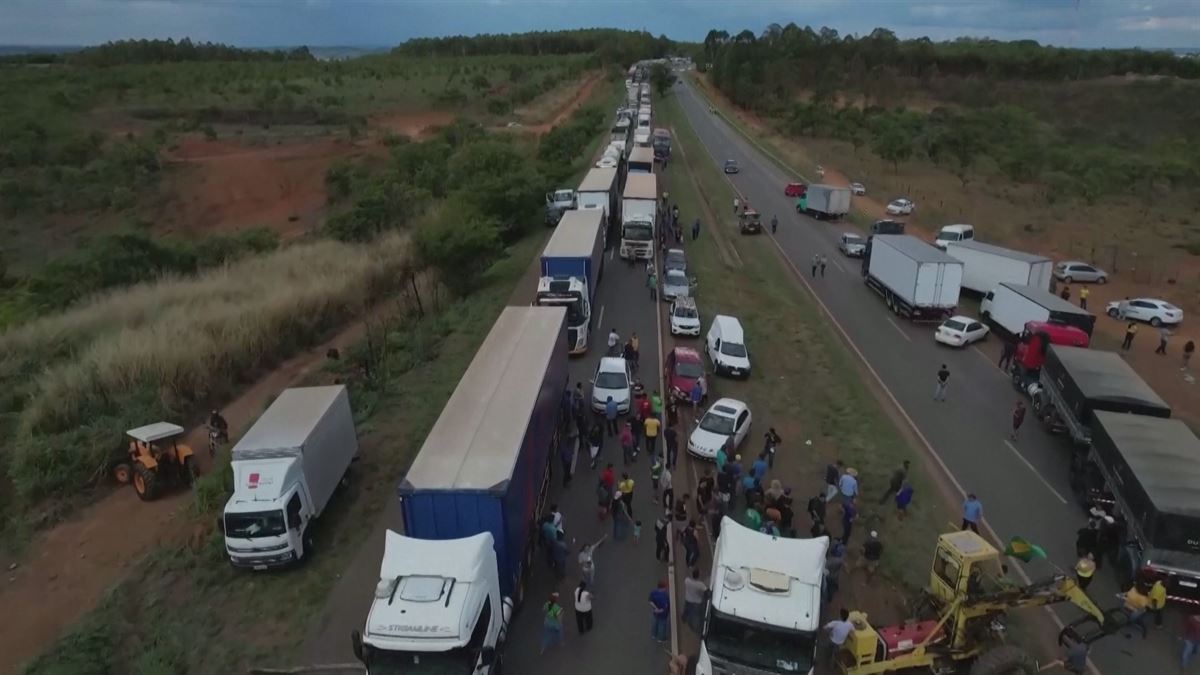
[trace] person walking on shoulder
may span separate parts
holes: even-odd
[[[778,224],[778,220],[777,215],[773,215],[771,222],[771,230],[773,234],[777,233]]]
[[[1087,286],[1081,286],[1079,293],[1079,303],[1081,309],[1087,310],[1087,303],[1090,292]]]
[[[814,280],[817,275],[818,268],[820,264],[821,258],[819,254],[814,254],[812,259],[811,270],[811,275]]]
[[[913,486],[906,479],[900,489],[896,494],[895,501],[897,512],[897,519],[904,520],[907,515],[907,509],[912,500],[914,491]]]
[[[734,196],[733,201],[733,212],[735,216],[738,214],[740,205],[740,199]]]
[[[1195,344],[1193,340],[1188,340],[1183,347],[1182,364],[1181,371],[1187,371],[1189,366],[1190,359],[1195,351]]]
[[[1136,322],[1130,321],[1127,326],[1123,341],[1121,347],[1122,351],[1130,351],[1132,343],[1138,331],[1138,326]]]
[[[1160,355],[1165,355],[1168,339],[1171,335],[1170,330],[1165,326],[1159,327],[1159,334],[1160,342],[1154,353]]]
[[[979,533],[978,524],[982,517],[983,507],[981,503],[977,498],[975,494],[970,493],[963,505],[963,517],[961,526],[961,530],[971,530],[977,534]]]
[[[539,654],[544,654],[547,649],[562,642],[562,619],[563,609],[559,602],[559,594],[555,592],[550,594],[549,600],[543,606],[543,627]]]
[[[891,476],[888,487],[879,500],[879,504],[884,504],[889,498],[898,493],[905,482],[910,465],[910,460],[904,460],[901,466],[896,469]]]
[[[828,262],[828,258],[822,254],[820,257],[819,269],[821,278],[825,277],[826,266]]]
[[[935,390],[933,398],[935,401],[945,402],[945,395],[948,384],[948,380],[950,376],[950,372],[945,364],[942,364],[940,369],[936,373]]]
[[[669,638],[669,628],[668,624],[670,608],[670,602],[666,580],[660,580],[655,588],[649,595],[649,601],[652,611],[652,639],[664,644]]]

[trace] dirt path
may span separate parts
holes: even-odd
[[[21,564],[10,572],[0,594],[0,603],[9,617],[20,617],[20,630],[0,631],[0,673],[18,673],[19,665],[46,649],[62,632],[95,606],[106,591],[142,556],[163,542],[182,542],[197,532],[205,532],[207,525],[189,522],[190,491],[175,491],[152,503],[141,502],[131,488],[117,489],[73,518],[40,535],[31,545]],[[295,384],[323,365],[329,348],[344,349],[362,336],[366,325],[358,320],[328,341],[289,360],[252,386],[222,410],[234,437],[246,428],[280,391]],[[202,473],[208,469],[207,434],[203,426],[190,430],[186,441],[196,450]]]
[[[567,119],[574,112],[588,101],[596,85],[603,80],[603,72],[595,72],[586,77],[572,98],[562,105],[548,121],[538,124],[515,127],[497,127],[504,130],[530,133],[541,136]]]

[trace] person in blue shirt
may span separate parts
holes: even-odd
[[[978,524],[982,517],[983,508],[981,503],[973,493],[967,495],[967,498],[963,505],[963,518],[961,526],[962,530],[971,530],[978,534]]]
[[[703,395],[703,391],[699,379],[696,379],[693,383],[689,396],[694,413],[697,411]]]
[[[760,483],[764,480],[768,468],[768,464],[766,458],[766,453],[764,452],[758,456],[758,458],[752,463],[751,473],[756,481]]]
[[[652,638],[659,642],[666,642],[669,638],[670,599],[668,594],[666,581],[659,581],[656,588],[649,595],[649,600],[652,610]]]
[[[615,436],[618,432],[617,426],[618,410],[618,405],[610,395],[605,402],[605,418],[609,436]]]

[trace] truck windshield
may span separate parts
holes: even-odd
[[[567,308],[567,320],[569,326],[577,326],[586,320],[583,311],[583,303],[581,298],[577,292],[569,295],[557,294],[538,294],[537,303],[540,306],[561,306]]]
[[[476,661],[475,655],[463,647],[443,652],[418,652],[388,651],[372,649],[364,653],[364,660],[371,675],[469,675],[473,672]]]
[[[746,349],[744,345],[738,343],[728,342],[723,342],[720,348],[720,353],[735,358],[741,358],[747,355]]]
[[[715,611],[711,615],[705,638],[706,647],[713,656],[742,665],[780,673],[807,673],[813,666],[813,656],[816,638],[814,633],[802,631],[791,631],[775,627],[742,621]]]
[[[279,536],[286,532],[283,510],[225,514],[225,530],[226,536],[234,538],[249,538]]]
[[[623,229],[623,238],[628,240],[639,241],[651,241],[653,238],[652,224],[648,222],[635,221],[625,223]]]

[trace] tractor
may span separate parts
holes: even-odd
[[[959,672],[960,667],[970,664],[970,675],[1031,675],[1040,669],[1033,657],[1018,646],[1004,643],[1005,621],[1008,610],[1070,602],[1084,611],[1084,617],[1067,625],[1059,635],[1059,643],[1091,643],[1119,630],[1128,622],[1119,608],[1101,611],[1069,575],[1057,573],[1047,580],[1021,585],[1007,579],[1000,565],[1000,552],[978,534],[968,530],[940,535],[934,555],[930,581],[914,617],[899,625],[873,628],[864,612],[850,612],[849,620],[855,627],[836,656],[838,668],[843,675],[871,675],[924,667],[936,675]]]
[[[115,463],[112,468],[112,474],[119,483],[131,483],[140,499],[148,502],[158,497],[165,483],[172,482],[191,487],[199,475],[191,447],[179,441],[184,434],[184,428],[170,423],[160,422],[129,430],[128,456]]]
[[[739,214],[739,231],[743,234],[762,233],[762,228],[761,215],[756,210],[747,208]]]

